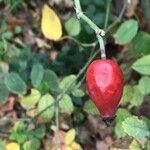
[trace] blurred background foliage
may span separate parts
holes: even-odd
[[[82,20],[77,20],[74,8],[74,4],[72,0],[49,0],[45,1],[37,0],[0,0],[0,6],[1,10],[0,15],[0,93],[0,134],[1,138],[0,145],[0,149],[12,150],[13,145],[15,150],[19,147],[24,150],[35,150],[42,149],[47,150],[56,148],[56,140],[58,135],[57,126],[55,122],[56,112],[55,101],[60,100],[59,105],[59,137],[64,149],[70,147],[74,150],[79,149],[94,149],[103,150],[111,149],[148,150],[150,149],[150,143],[149,139],[150,135],[150,76],[150,10],[150,0],[128,0],[130,1],[123,0],[119,1],[115,0],[81,0],[83,11],[92,21],[107,32],[104,38],[105,42],[107,57],[116,60],[122,68],[125,78],[125,86],[123,96],[114,123],[109,127],[99,118],[99,114],[93,103],[90,101],[86,91],[86,86],[84,81],[85,75],[85,70],[83,70],[82,75],[78,76],[78,74],[93,55],[98,50],[98,46],[95,34],[91,28]],[[49,40],[43,36],[41,29],[42,8],[44,4],[48,4],[53,11],[54,11],[61,21],[63,34],[58,41]],[[52,104],[44,113],[39,115],[38,113]],[[99,52],[96,58],[100,58]]]

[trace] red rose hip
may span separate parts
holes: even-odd
[[[103,119],[110,119],[115,117],[115,114],[119,103],[123,92],[124,80],[123,74],[118,64],[113,60],[108,59],[106,60],[102,59],[104,60],[96,60],[91,63],[88,68],[86,74],[86,80],[87,88],[89,95],[94,103],[98,109]]]

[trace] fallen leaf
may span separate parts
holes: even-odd
[[[29,117],[33,117],[38,113],[38,109],[35,108],[35,109],[28,110],[26,113],[27,116]]]
[[[45,47],[46,48],[51,48],[51,46],[47,43],[45,43],[47,42],[39,38],[35,38],[35,41],[38,47],[41,48]]]
[[[22,41],[23,40],[17,37],[15,37],[14,40],[14,42],[18,45],[24,46],[26,44]]]
[[[11,15],[9,15],[8,18],[8,30],[14,30],[15,26],[17,25],[21,25],[25,23],[26,21],[22,19],[16,18],[15,16]]]
[[[15,111],[8,113],[3,117],[0,117],[0,133],[1,131],[4,137],[8,138],[10,134],[9,131],[12,130],[12,127],[14,123],[15,123],[18,118],[17,119],[17,115]],[[3,132],[4,130],[5,132],[4,134]]]
[[[109,135],[107,135],[104,140],[107,145],[110,146],[113,144],[113,140],[111,136]]]
[[[81,148],[80,144],[79,144],[75,142],[74,141],[71,145],[71,147],[75,150],[81,150]]]
[[[123,138],[119,138],[114,141],[110,149],[111,150],[128,150],[128,148],[132,140],[131,138],[127,137]]]
[[[126,13],[125,15],[128,17],[129,17],[133,16],[136,8],[139,2],[139,0],[130,0],[130,2],[128,2]]]
[[[11,96],[7,99],[9,100],[5,103],[6,104],[0,105],[0,116],[2,116],[6,113],[12,111],[13,111],[15,103],[15,97]]]
[[[60,6],[63,5],[63,7],[69,7],[67,8],[73,7],[73,3],[74,5],[73,0],[49,0],[50,5],[56,5]]]
[[[50,56],[50,57],[53,62],[56,58],[58,54],[58,51],[54,49],[52,51],[51,49]]]
[[[96,146],[97,150],[108,150],[108,146],[105,142],[101,141],[97,141]]]
[[[16,143],[12,143],[14,142],[6,144],[6,150],[20,150],[20,146]]]
[[[72,130],[69,130],[66,134],[64,143],[67,145],[69,145],[74,141],[76,133],[74,129],[70,129]]]
[[[53,145],[51,141],[51,139],[44,139],[43,142],[44,150],[49,150],[53,149]]]
[[[41,26],[42,32],[47,39],[48,37],[48,39],[56,41],[57,40],[62,36],[62,28],[60,20],[56,13],[47,5],[44,5],[43,9],[42,10],[42,15]]]
[[[112,147],[112,148],[109,149],[112,150],[127,150],[129,149],[120,148],[116,148]]]
[[[9,69],[9,67],[8,63],[1,61],[0,62],[0,68],[4,73],[8,73]]]
[[[54,132],[54,134],[52,140],[53,145],[56,145],[57,141],[56,143],[57,138],[57,134],[56,129],[57,131],[56,126],[52,126],[51,128]],[[64,139],[66,135],[66,132],[65,132],[61,130],[59,132],[59,138],[61,145],[64,144]]]
[[[65,122],[66,121],[62,119],[60,123],[60,128],[63,130],[68,130],[69,129],[69,125]]]
[[[41,97],[41,93],[37,90],[35,89],[31,89],[31,94],[26,96],[20,96],[20,103],[23,108],[27,110],[29,110],[35,107],[36,105],[39,101]]]
[[[25,43],[28,45],[34,45],[35,43],[35,35],[32,30],[33,29],[30,29],[27,25],[25,28],[24,26],[23,32],[25,40]]]
[[[70,146],[66,146],[64,150],[75,150]]]

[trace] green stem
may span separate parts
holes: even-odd
[[[100,45],[100,47],[102,59],[104,58],[105,60],[106,56],[105,51],[104,42],[102,38],[100,38],[100,35],[103,36],[105,35],[105,31],[101,29],[90,19],[85,15],[84,14],[82,11],[81,7],[80,0],[74,0],[75,4],[77,17],[80,19],[80,18],[84,20],[95,32]]]
[[[95,47],[97,43],[96,42],[90,43],[82,43],[76,39],[70,36],[65,36],[63,37],[59,40],[63,40],[67,39],[71,40],[75,43],[76,43],[82,47]]]
[[[60,142],[59,129],[59,101],[57,102],[56,100],[55,105],[55,114],[56,128],[56,148],[59,149],[60,149]]]
[[[84,14],[82,11],[81,7],[80,0],[74,0],[76,9],[76,13],[79,20],[80,18],[83,19],[88,25],[89,23],[89,25],[94,31],[98,33],[102,36],[106,35],[105,34],[105,31],[101,29],[92,21],[90,20],[92,19],[90,19],[85,15]]]
[[[81,86],[84,81],[86,77],[86,74],[83,75],[83,76],[76,86],[76,88],[79,88]]]
[[[98,34],[96,34],[97,36],[98,41],[100,46],[101,54],[101,59],[106,59],[106,54],[104,42],[102,37]]]
[[[110,25],[105,32],[107,33],[115,26],[120,22],[125,12],[127,6],[127,2],[128,1],[124,0],[124,4],[122,9],[118,17],[115,22]]]
[[[56,98],[55,102],[49,105],[44,109],[35,115],[31,120],[31,122],[35,122],[38,117],[42,115],[40,114],[42,114],[48,109],[54,106],[55,104],[56,103],[60,101],[63,97],[66,92],[68,92],[68,91],[70,88],[76,81],[73,81],[67,89]],[[85,65],[80,71],[77,75],[77,79],[76,80],[83,74],[90,63],[93,59],[99,52],[98,50],[96,51],[95,52],[89,59]]]
[[[108,27],[105,33],[108,33],[118,22],[118,18],[120,22],[122,18],[127,6],[127,2],[124,1],[124,4],[122,9],[119,15],[117,20],[112,24]],[[77,85],[77,88],[79,88],[84,81],[85,79],[85,75],[84,75],[81,80]],[[93,53],[93,52],[91,52],[91,56]],[[98,43],[97,41],[96,46]],[[95,49],[93,47],[93,50],[92,51]],[[99,40],[99,42],[100,42],[100,41]]]
[[[89,25],[94,31],[99,33],[100,35],[104,36],[105,35],[105,31],[101,29],[93,22],[85,15],[84,16],[83,12],[80,12],[80,14],[78,16],[82,19],[89,24]]]
[[[107,4],[106,15],[104,26],[104,29],[106,29],[108,24],[110,11],[111,1],[113,0],[107,0]]]
[[[82,12],[80,1],[81,0],[75,0],[76,13],[79,14],[81,12]],[[80,18],[77,14],[78,19],[80,19]]]
[[[91,55],[89,59],[85,65],[80,71],[77,76],[77,80],[78,79],[85,71],[87,67],[93,59],[99,52],[97,49],[94,54],[92,56]],[[31,119],[31,122],[33,122],[43,113],[48,109],[54,106],[55,103],[54,103],[50,105],[49,105],[43,110],[41,111]],[[56,101],[54,102],[59,102],[67,91],[68,91],[74,82],[78,81],[76,80],[77,81],[72,82],[72,83],[71,85],[70,83],[70,85],[66,90],[66,91],[65,91],[57,97]],[[126,4],[125,2],[122,10],[119,16],[119,21],[120,21],[123,15],[127,5]],[[109,31],[115,26],[113,25],[118,23],[118,19],[111,25],[110,25],[106,31],[106,32],[110,32]],[[77,8],[77,5],[80,5],[76,3],[80,2],[78,1],[80,0],[75,0],[76,4],[77,4],[76,6]],[[84,75],[83,80],[85,77]],[[101,42],[101,41],[102,40],[98,41]],[[79,84],[80,86],[80,81]]]

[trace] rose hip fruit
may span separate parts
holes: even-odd
[[[123,91],[124,83],[124,79],[123,74],[118,64],[113,60],[107,59],[108,60],[101,59],[103,60],[96,60],[91,63],[88,68],[86,74],[86,81],[88,93],[92,100],[95,104],[99,111],[102,118],[105,120],[109,119],[113,119],[115,116],[116,111],[122,95]]]

